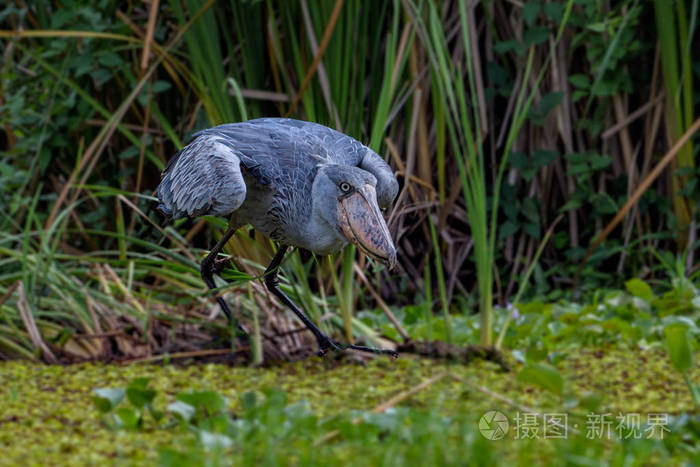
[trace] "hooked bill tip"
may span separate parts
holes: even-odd
[[[340,200],[339,223],[347,239],[367,255],[385,264],[390,270],[396,266],[396,250],[382,214],[377,205],[376,195],[373,187],[367,185],[362,187],[352,194]]]

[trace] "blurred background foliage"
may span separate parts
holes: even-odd
[[[554,301],[621,287],[626,278],[639,278],[655,287],[671,285],[668,278],[697,277],[697,138],[686,143],[660,177],[653,173],[664,155],[695,122],[699,103],[700,49],[691,47],[698,17],[698,1],[629,0],[515,1],[313,1],[65,1],[12,1],[1,7],[0,158],[0,358],[21,356],[48,360],[98,358],[148,358],[161,354],[225,353],[227,326],[199,276],[198,263],[223,230],[225,219],[204,218],[163,225],[151,198],[165,162],[202,127],[266,116],[286,116],[323,123],[361,140],[383,155],[394,169],[403,189],[387,218],[399,252],[399,268],[391,272],[375,268],[351,249],[328,260],[296,252],[283,266],[283,284],[329,332],[334,328],[366,341],[407,337],[474,342],[483,323],[471,319],[479,306],[480,276],[492,287],[492,304],[505,308],[519,290],[526,300]],[[307,351],[314,346],[257,281],[273,251],[271,243],[247,228],[226,246],[237,266],[220,283],[226,298],[260,341],[274,342],[282,359]],[[600,236],[643,182],[652,183],[610,233]],[[486,257],[475,233],[478,225],[495,238]],[[475,184],[463,174],[476,166],[484,190],[468,196]],[[586,258],[586,249],[603,236],[605,240]],[[481,224],[469,203],[481,205]],[[497,331],[505,318],[505,311],[495,317]],[[544,234],[561,214],[549,237]]]

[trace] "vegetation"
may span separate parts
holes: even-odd
[[[99,364],[41,367],[19,362],[7,362],[0,377],[5,404],[0,432],[0,443],[8,463],[94,464],[103,462],[141,464],[158,460],[161,465],[181,465],[186,460],[192,465],[264,464],[332,464],[395,465],[402,462],[461,465],[468,459],[473,465],[542,463],[547,460],[563,465],[575,464],[588,457],[593,465],[655,464],[678,465],[684,460],[698,462],[698,419],[684,415],[693,405],[679,375],[672,372],[659,349],[645,353],[609,348],[576,351],[556,364],[566,381],[569,435],[566,439],[543,438],[543,414],[558,413],[563,405],[558,396],[502,371],[489,362],[477,361],[465,366],[404,357],[396,361],[377,359],[366,366],[337,364],[327,360],[307,359],[302,362],[265,369],[204,364],[183,367],[146,365],[106,366]],[[481,435],[477,423],[481,416],[493,409],[506,413],[511,422],[506,439],[490,441]],[[517,433],[516,416],[537,412],[539,434],[531,439]],[[666,433],[650,436],[647,413],[661,409],[670,411]],[[594,434],[588,423],[590,412],[609,414],[611,435]],[[620,426],[619,413],[641,415],[636,435],[625,438],[625,422]],[[584,376],[592,372],[601,375],[595,382]],[[85,412],[94,397],[95,409]],[[690,377],[700,377],[696,366]]]
[[[376,464],[393,464],[420,457],[458,464],[469,451],[476,463],[543,460],[557,454],[562,463],[698,462],[700,387],[697,368],[700,307],[697,223],[700,190],[697,165],[700,50],[692,47],[700,12],[699,0],[545,1],[465,1],[221,0],[122,2],[69,0],[62,2],[12,2],[0,8],[0,320],[0,359],[50,363],[103,362],[158,362],[164,367],[38,366],[15,362],[0,364],[0,383],[11,406],[0,412],[0,445],[7,448],[19,429],[39,435],[37,425],[71,432],[51,446],[56,459],[73,453],[80,462],[158,460],[168,466],[183,457],[202,464],[241,462],[341,463],[355,455]],[[324,123],[366,142],[394,167],[402,189],[387,221],[398,249],[399,269],[389,272],[349,248],[332,258],[313,258],[304,251],[291,254],[281,268],[282,287],[328,332],[354,340],[442,358],[437,361],[373,361],[365,368],[308,361],[263,369],[224,368],[202,362],[219,360],[237,366],[295,361],[314,352],[314,341],[265,289],[260,280],[274,245],[247,226],[225,248],[235,264],[219,280],[219,291],[253,334],[248,343],[237,341],[199,275],[199,262],[225,229],[226,220],[208,217],[166,225],[155,209],[153,192],[166,161],[201,128],[263,116],[286,116]],[[562,441],[486,441],[475,420],[494,407],[512,417],[524,407],[579,416],[579,432]],[[666,440],[586,439],[585,413],[607,411],[669,414],[670,435]],[[492,345],[512,371],[500,374],[492,363],[464,359],[476,355],[493,355]],[[405,394],[396,409],[371,412],[396,394]],[[41,415],[59,394],[67,404],[49,416]],[[77,441],[92,436],[101,448],[88,453]],[[363,387],[387,383],[386,388],[365,394]],[[89,418],[84,410],[94,396],[96,409]],[[317,384],[330,373],[338,384]],[[452,360],[439,381],[429,382]],[[197,365],[173,368],[172,361]]]

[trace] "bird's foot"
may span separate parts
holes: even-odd
[[[379,354],[384,354],[389,355],[395,358],[399,358],[399,354],[396,351],[388,349],[381,349],[370,347],[351,344],[347,344],[336,341],[325,335],[318,338],[320,350],[316,354],[321,357],[327,354],[328,350],[339,352],[349,349],[370,353]]]
[[[224,270],[232,267],[231,258],[218,258],[213,261],[211,268],[212,273],[218,274]]]

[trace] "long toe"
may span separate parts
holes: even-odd
[[[385,349],[369,347],[356,345],[347,345],[346,348],[347,348],[364,352],[371,353],[389,355],[394,358],[398,358],[399,356],[398,352],[390,349]]]
[[[329,350],[333,350],[339,352],[349,349],[355,350],[368,353],[381,354],[389,355],[395,358],[399,358],[399,354],[395,351],[390,349],[382,349],[358,345],[347,344],[336,341],[326,336],[324,336],[319,339],[319,347],[318,356],[324,356]]]

